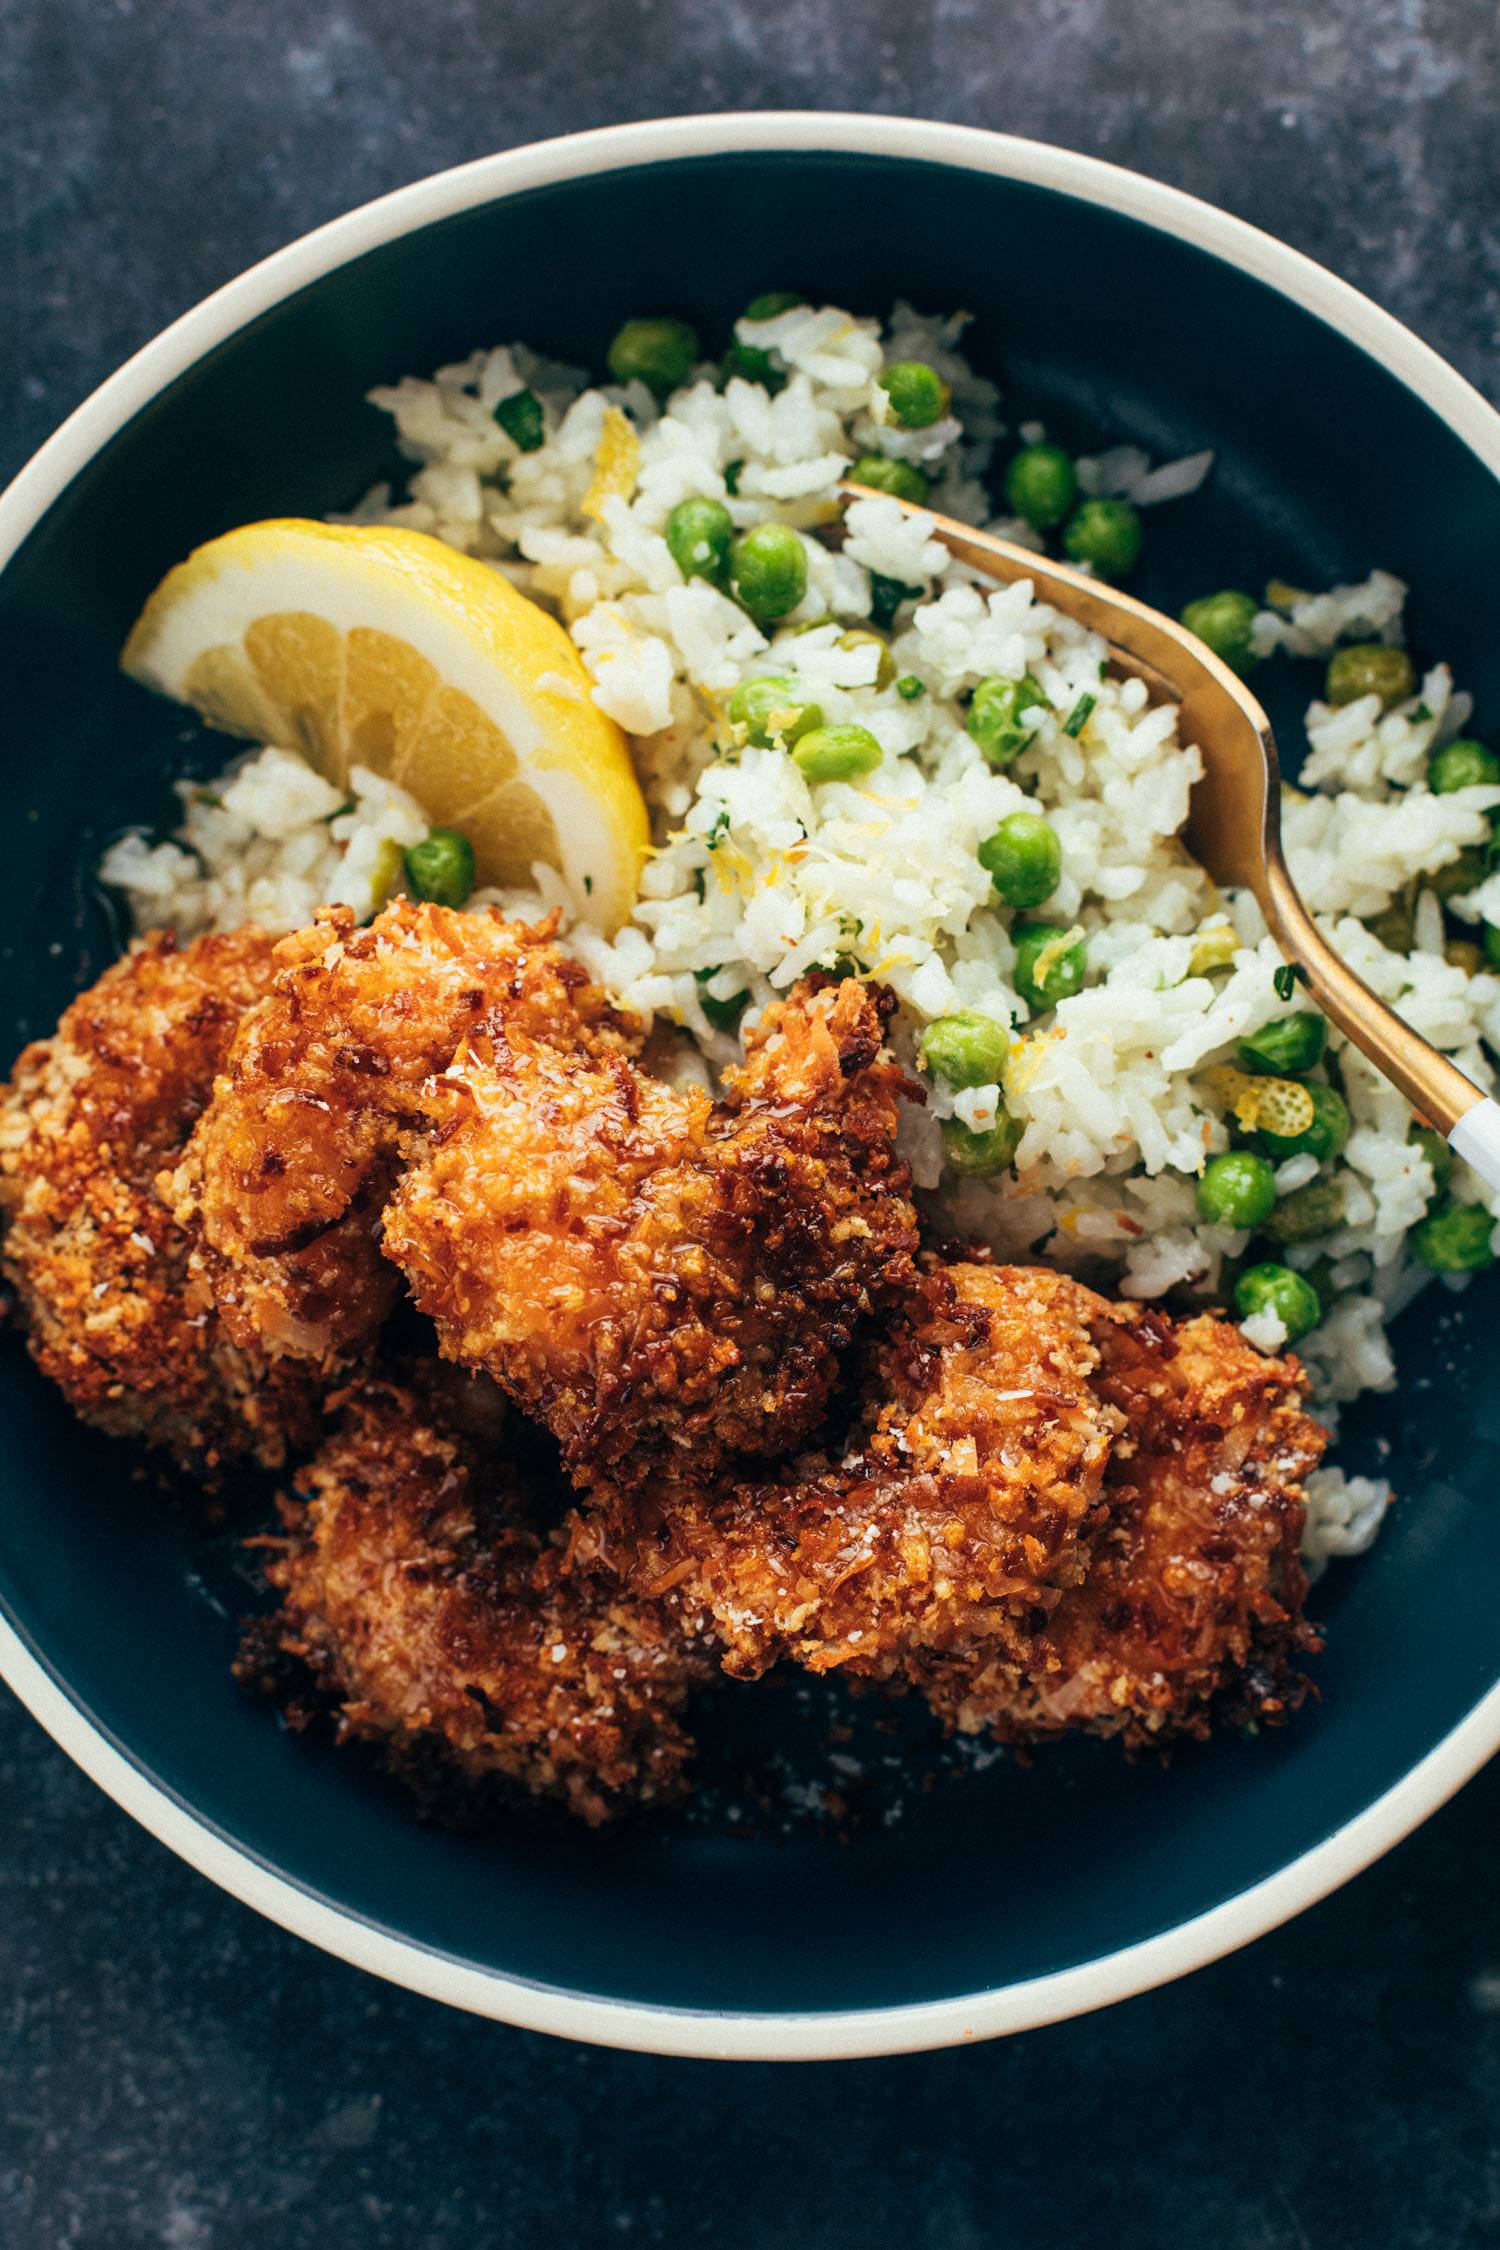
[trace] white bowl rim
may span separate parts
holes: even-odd
[[[1268,1932],[1352,1878],[1434,1812],[1500,1747],[1500,1684],[1395,1784],[1325,1840],[1229,1900],[1152,1938],[1063,1970],[970,1996],[863,2010],[775,2013],[663,2007],[578,1993],[476,1966],[397,1934],[283,1876],[193,1811],[85,1714],[16,1631],[0,1618],[0,1676],[66,1753],[131,1816],[187,1862],[245,1904],[337,1957],[418,1993],[519,2027],[625,2049],[719,2059],[822,2060],[916,2051],[1019,2032],[1102,2007],[1193,1971]],[[70,415],[0,496],[0,569],[87,462],[159,392],[235,332],[309,283],[387,242],[460,212],[537,188],[643,164],[744,152],[788,151],[872,155],[989,173],[1106,207],[1211,254],[1268,285],[1357,344],[1431,409],[1500,478],[1500,417],[1470,384],[1398,320],[1303,254],[1188,194],[1093,157],[982,129],[890,116],[790,111],[683,116],[591,130],[477,159],[391,192],[301,237],[211,294],[131,357]]]

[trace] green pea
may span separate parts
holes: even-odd
[[[1251,595],[1237,590],[1227,589],[1191,602],[1180,613],[1181,623],[1238,673],[1247,674],[1259,660],[1252,644],[1251,629],[1259,607]]]
[[[814,784],[852,780],[874,770],[881,762],[883,754],[878,740],[868,729],[856,724],[845,723],[817,728],[802,736],[791,755],[808,781]]]
[[[1077,993],[1083,985],[1087,966],[1087,949],[1082,940],[1061,946],[1068,933],[1058,925],[1035,923],[1015,932],[1016,958],[1013,975],[1016,988],[1034,1009],[1048,1008]]]
[[[1001,1110],[994,1126],[977,1133],[952,1116],[942,1122],[941,1133],[946,1161],[956,1173],[970,1177],[986,1177],[1010,1169],[1024,1131],[1024,1122]]]
[[[928,1026],[921,1039],[919,1054],[922,1066],[937,1075],[954,1089],[966,1089],[1000,1082],[1011,1047],[1008,1028],[993,1017],[966,1009],[936,1020]]]
[[[914,429],[927,428],[940,420],[947,411],[952,396],[949,387],[931,367],[921,361],[906,360],[889,363],[879,377],[879,384],[888,399],[893,420],[903,428]]]
[[[905,674],[898,678],[895,684],[897,694],[902,700],[910,702],[920,699],[926,692],[925,683],[915,674]]]
[[[1029,674],[1013,680],[996,675],[981,679],[972,694],[965,727],[989,765],[999,771],[1008,765],[1033,738],[1034,724],[1025,723],[1026,713],[1048,709],[1048,698]]]
[[[1488,855],[1483,846],[1472,846],[1461,851],[1453,861],[1420,879],[1421,886],[1430,889],[1441,900],[1466,893],[1483,881],[1490,870]]]
[[[1451,1181],[1455,1162],[1451,1150],[1442,1135],[1430,1127],[1413,1124],[1408,1133],[1408,1141],[1426,1157],[1433,1181],[1435,1196],[1441,1196],[1445,1193]]]
[[[903,603],[920,599],[922,588],[909,586],[898,580],[877,572],[870,572],[871,603],[871,623],[877,630],[889,630]]]
[[[978,848],[977,858],[989,874],[1000,898],[1013,907],[1028,908],[1041,905],[1056,889],[1062,870],[1061,846],[1054,829],[1042,817],[1024,811],[1008,815]]]
[[[1019,451],[1009,463],[1004,480],[1005,497],[1011,510],[1041,531],[1053,529],[1067,517],[1077,498],[1077,480],[1072,459],[1059,446],[1038,442]]]
[[[1209,1224],[1239,1229],[1252,1229],[1261,1225],[1276,1205],[1274,1169],[1266,1158],[1245,1150],[1235,1150],[1211,1157],[1198,1181],[1196,1199],[1199,1215]]]
[[[475,861],[472,845],[464,834],[450,828],[434,828],[422,841],[407,850],[404,856],[406,877],[414,896],[449,907],[462,907],[474,889]]]
[[[1251,1268],[1239,1277],[1234,1294],[1236,1310],[1244,1320],[1270,1311],[1283,1323],[1289,1343],[1297,1341],[1317,1326],[1322,1316],[1322,1304],[1315,1286],[1303,1275],[1277,1263],[1267,1262]]]
[[[1492,923],[1485,923],[1483,933],[1483,948],[1486,962],[1489,968],[1500,973],[1500,928]]]
[[[1336,651],[1329,661],[1325,678],[1325,699],[1330,705],[1343,706],[1372,694],[1378,697],[1383,711],[1411,696],[1416,682],[1411,657],[1402,649],[1379,643],[1351,644]]]
[[[733,536],[732,518],[723,503],[711,497],[689,497],[678,503],[670,513],[665,528],[665,539],[674,561],[686,579],[700,578],[715,584],[722,583],[727,573]]]
[[[540,449],[545,437],[544,411],[540,400],[530,388],[523,388],[498,401],[494,409],[494,420],[522,453]]]
[[[711,968],[693,972],[699,989],[699,1005],[705,1017],[713,1028],[727,1033],[735,1030],[749,1000],[748,990],[742,990],[725,999],[715,997],[706,988],[710,980],[719,973],[717,969]]]
[[[755,621],[763,623],[780,618],[796,608],[805,595],[807,583],[807,556],[799,535],[789,527],[775,522],[764,522],[743,533],[732,541],[729,570],[731,591]]]
[[[750,381],[765,384],[781,380],[770,350],[744,343],[736,336],[726,357],[727,371]],[[746,321],[757,322],[770,320],[807,301],[794,293],[769,292],[757,296],[748,304],[742,317]]]
[[[1109,498],[1093,498],[1084,501],[1069,519],[1062,534],[1063,549],[1071,561],[1088,566],[1107,579],[1126,578],[1139,560],[1143,537],[1140,516],[1127,501]]]
[[[884,691],[896,680],[896,666],[887,643],[882,635],[872,630],[860,628],[848,631],[840,636],[836,646],[847,652],[871,646],[877,653],[876,672],[873,684],[877,690]]]
[[[1278,1163],[1294,1155],[1308,1153],[1324,1164],[1340,1154],[1348,1142],[1351,1126],[1350,1114],[1344,1099],[1333,1087],[1316,1082],[1308,1085],[1307,1091],[1314,1105],[1314,1116],[1310,1125],[1296,1135],[1282,1135],[1260,1128],[1256,1134],[1257,1143]]]
[[[1500,757],[1478,740],[1463,738],[1453,740],[1435,753],[1429,762],[1428,773],[1429,787],[1434,794],[1446,794],[1465,787],[1500,783]]]
[[[1313,1180],[1282,1197],[1262,1224],[1261,1232],[1281,1247],[1321,1239],[1336,1231],[1344,1222],[1344,1193],[1342,1180],[1335,1176]]]
[[[801,684],[788,674],[759,675],[738,685],[729,703],[729,716],[735,726],[744,730],[746,740],[757,748],[788,747],[824,723],[821,706],[807,699]]]
[[[621,385],[639,379],[660,398],[680,386],[690,375],[699,358],[699,338],[692,326],[676,318],[635,318],[624,323],[611,342],[605,359],[610,373]]]
[[[1457,1203],[1445,1197],[1413,1230],[1409,1241],[1421,1263],[1436,1273],[1458,1273],[1482,1270],[1495,1263],[1490,1238],[1495,1224],[1488,1212],[1478,1205]]]
[[[925,502],[928,492],[927,478],[914,464],[876,454],[866,454],[856,460],[849,471],[849,477],[855,483],[918,505]]]
[[[1238,1041],[1238,1053],[1243,1066],[1251,1071],[1274,1076],[1300,1076],[1313,1068],[1322,1057],[1326,1041],[1326,1023],[1321,1016],[1306,1010],[1267,1023],[1256,1033]]]

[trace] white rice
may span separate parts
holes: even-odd
[[[485,558],[565,619],[595,681],[595,701],[631,732],[658,839],[634,918],[611,942],[575,923],[572,942],[625,1004],[684,1028],[715,1066],[737,1051],[702,1006],[748,992],[750,1015],[813,966],[851,960],[898,992],[897,1047],[912,1066],[924,1025],[961,1008],[1016,1027],[1003,1084],[953,1093],[937,1080],[906,1125],[907,1154],[940,1222],[1007,1255],[1042,1255],[1149,1299],[1175,1289],[1211,1301],[1247,1236],[1201,1221],[1194,1192],[1205,1158],[1230,1145],[1222,1107],[1202,1075],[1292,1004],[1276,990],[1281,959],[1248,895],[1219,894],[1176,842],[1200,760],[1138,683],[1105,676],[1103,643],[1019,585],[997,590],[948,558],[925,522],[876,497],[850,506],[841,554],[806,536],[807,597],[770,637],[706,582],[683,582],[662,536],[670,509],[691,494],[723,498],[738,527],[772,516],[809,534],[837,513],[831,483],[870,448],[918,461],[931,478],[933,506],[975,523],[990,520],[984,482],[1001,428],[997,393],[959,355],[962,320],[924,321],[903,304],[886,326],[809,306],[740,329],[788,371],[781,389],[695,379],[660,409],[640,386],[601,389],[515,345],[375,393],[413,466],[404,499],[373,492],[357,519],[407,523]],[[1423,779],[1431,750],[1463,728],[1469,704],[1437,664],[1408,703],[1382,717],[1375,700],[1307,711],[1309,755],[1284,817],[1292,871],[1326,933],[1380,993],[1484,1086],[1500,1041],[1500,979],[1446,961],[1441,909],[1420,884],[1486,837],[1500,787],[1432,795]],[[183,820],[171,842],[123,839],[101,866],[141,926],[293,928],[330,898],[369,915],[400,880],[400,852],[426,831],[420,806],[372,774],[356,772],[347,802],[282,749],[265,749],[208,789],[182,784]],[[1294,1267],[1329,1260],[1338,1302],[1301,1346],[1323,1410],[1396,1381],[1386,1324],[1430,1278],[1406,1246],[1435,1189],[1402,1099],[1335,1035],[1328,1046],[1352,1113],[1342,1224],[1332,1238],[1281,1254]],[[1006,813],[1044,812],[1063,845],[1063,880],[1040,914],[1086,937],[1091,978],[1083,991],[1034,1018],[1015,988],[1011,923],[975,853]],[[795,671],[830,722],[857,720],[879,739],[884,762],[859,783],[811,786],[784,752],[737,746],[725,714],[738,682],[770,669]],[[1256,620],[1256,647],[1310,658],[1349,638],[1400,639],[1405,587],[1381,571],[1360,585],[1291,597]],[[991,771],[964,729],[965,698],[981,677],[1026,672],[1048,698],[1030,744],[1004,773]],[[1307,1549],[1316,1559],[1365,1547],[1380,1523],[1385,1489],[1329,1470],[1316,1482]],[[1197,488],[1212,466],[1203,454],[1157,467],[1136,447],[1118,447],[1078,464],[1084,489],[1162,503]],[[982,1131],[1002,1102],[1024,1125],[1013,1180],[958,1180],[945,1170],[940,1125],[951,1114]],[[876,376],[892,357],[926,359],[953,387],[953,412],[927,431],[893,429]],[[875,684],[877,650],[843,637],[871,613],[871,571],[921,590],[892,645],[896,673],[924,683],[914,701]],[[642,437],[635,493],[582,514],[608,405],[624,405]],[[547,442],[521,454],[492,418],[496,402],[525,383],[543,400]],[[1376,915],[1410,885],[1419,891],[1412,951],[1390,951],[1355,917]],[[1500,923],[1500,874],[1454,908]],[[1461,1166],[1452,1192],[1500,1216],[1500,1202]],[[1279,1320],[1265,1314],[1243,1326],[1262,1349],[1284,1341]],[[519,906],[564,902],[549,870]],[[1294,1159],[1277,1182],[1283,1194],[1307,1181],[1311,1159]]]

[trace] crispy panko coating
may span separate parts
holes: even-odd
[[[238,1459],[279,1467],[288,1446],[316,1424],[312,1391],[303,1374],[271,1372],[259,1352],[238,1350],[211,1306],[189,1289],[190,1236],[164,1210],[152,1184],[160,1168],[176,1159],[200,1114],[242,1015],[268,990],[273,974],[272,941],[253,927],[229,935],[207,936],[180,950],[167,934],[145,938],[69,1006],[54,1035],[25,1049],[0,1100],[0,1266],[19,1303],[33,1356],[83,1419],[108,1432],[141,1438],[209,1481]]]
[[[679,1717],[690,1691],[713,1667],[662,1605],[631,1595],[602,1567],[574,1561],[537,1529],[511,1469],[436,1418],[434,1398],[393,1383],[370,1380],[343,1397],[340,1423],[299,1483],[301,1500],[283,1505],[288,1538],[266,1573],[282,1595],[278,1613],[251,1626],[238,1668],[241,1677],[278,1695],[299,1724],[311,1714],[305,1689],[337,1712],[340,1738],[376,1741],[393,1768],[444,1810],[471,1809],[493,1796],[519,1792],[556,1800],[590,1823],[679,1794],[692,1745]]]
[[[936,1668],[922,1685],[935,1708],[958,1729],[1022,1741],[1080,1728],[1137,1744],[1206,1735],[1216,1717],[1239,1724],[1282,1720],[1306,1692],[1299,1661],[1321,1645],[1301,1616],[1306,1586],[1298,1551],[1305,1510],[1303,1481],[1320,1459],[1328,1434],[1300,1409],[1304,1378],[1296,1360],[1263,1357],[1227,1322],[1206,1313],[1175,1327],[1166,1316],[1121,1305],[1096,1326],[1102,1357],[1098,1388],[1124,1415],[1127,1429],[1107,1475],[1109,1513],[1084,1582],[1064,1595],[1041,1628],[1023,1667],[1002,1648],[969,1663]]]
[[[917,1234],[907,1169],[894,1152],[901,1099],[916,1091],[881,1053],[891,996],[849,980],[800,988],[766,1011],[722,1100],[647,1078],[622,1054],[569,1052],[503,1015],[429,1091],[428,1123],[386,1212],[385,1242],[451,1358],[487,1371],[557,1436],[574,1477],[628,1484],[662,1458],[690,1461],[699,1475],[729,1455],[786,1452],[818,1424],[860,1322],[892,1308],[913,1283]]]
[[[533,927],[402,898],[358,931],[349,908],[330,908],[277,947],[275,985],[240,1027],[214,1095],[169,1186],[172,1208],[181,1222],[201,1231],[203,1275],[238,1338],[279,1353],[331,1363],[365,1345],[377,1332],[399,1289],[398,1276],[380,1256],[379,1231],[401,1131],[415,1121],[422,1082],[447,1069],[466,1040],[492,1038],[501,1023],[571,1053],[624,1051],[626,1029],[581,967],[551,943],[551,925]]]
[[[1087,1569],[1090,1531],[1101,1514],[1101,1483],[1120,1416],[1093,1388],[1100,1355],[1090,1329],[1104,1303],[1066,1276],[1040,1270],[959,1265],[925,1277],[918,1308],[874,1356],[868,1413],[843,1460],[818,1467],[795,1484],[739,1486],[720,1492],[696,1479],[651,1489],[631,1582],[671,1597],[694,1624],[723,1641],[726,1670],[754,1678],[779,1658],[882,1680],[903,1677],[914,1658],[1025,1645],[1044,1611]]]

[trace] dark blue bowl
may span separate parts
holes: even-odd
[[[1143,591],[1171,607],[1205,586],[1282,576],[1320,584],[1386,564],[1411,580],[1414,645],[1447,657],[1493,723],[1500,698],[1489,576],[1500,547],[1500,420],[1414,337],[1315,266],[1198,203],[1084,158],[948,127],[798,115],[688,120],[597,134],[487,161],[396,195],[290,248],[186,317],[81,408],[0,502],[0,660],[13,718],[2,786],[10,854],[2,1036],[8,1051],[49,1024],[111,949],[87,871],[111,829],[160,811],[165,779],[196,751],[175,714],[123,682],[115,658],[145,593],[193,544],[247,518],[339,510],[388,467],[385,423],[361,402],[367,387],[514,335],[589,362],[628,312],[681,309],[713,336],[756,291],[787,284],[873,312],[903,293],[927,308],[970,307],[974,356],[1066,439],[1136,438],[1161,458],[1212,445],[1219,461],[1210,489],[1163,522]],[[230,1683],[234,1608],[251,1597],[222,1549],[205,1549],[133,1482],[126,1454],[79,1428],[11,1341],[0,1355],[0,1670],[47,1727],[120,1802],[203,1870],[292,1929],[379,1972],[475,2010],[580,2037],[675,2051],[792,2057],[882,2051],[981,2036],[1094,2006],[1204,1962],[1320,1896],[1419,1821],[1500,1743],[1500,1545],[1491,1526],[1500,1405],[1484,1380],[1496,1298],[1483,1288],[1424,1304],[1401,1328],[1402,1389],[1356,1419],[1355,1448],[1384,1443],[1402,1501],[1371,1558],[1330,1573],[1313,1605],[1329,1629],[1318,1702],[1277,1738],[1217,1743],[1160,1772],[1087,1744],[954,1780],[846,1844],[815,1827],[750,1837],[703,1822],[598,1837],[525,1822],[482,1844],[419,1828],[396,1790],[357,1760],[288,1737]],[[795,1698],[771,1695],[731,1720],[796,1733]]]

